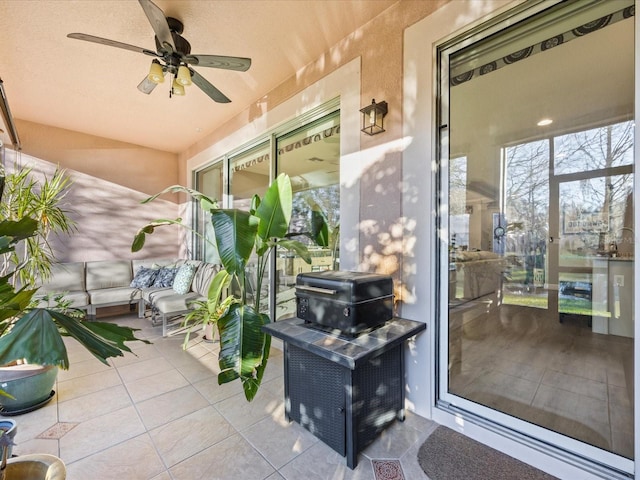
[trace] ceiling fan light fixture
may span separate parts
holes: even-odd
[[[185,90],[184,85],[183,85],[179,83],[177,78],[173,80],[172,89],[172,94],[175,95],[180,96],[184,96],[185,94]]]
[[[195,70],[190,68],[190,65],[203,67],[224,69],[245,72],[251,65],[251,58],[219,55],[191,55],[191,45],[182,35],[184,27],[182,22],[173,17],[167,17],[163,10],[154,4],[152,0],[138,0],[155,35],[155,50],[148,49],[109,39],[82,33],[71,33],[66,36],[73,39],[90,42],[131,51],[154,57],[149,72],[139,84],[137,88],[141,92],[148,95],[155,89],[157,85],[164,82],[164,77],[169,74],[169,95],[184,95],[183,90],[185,86],[194,84],[210,98],[217,103],[229,103],[231,100]],[[180,87],[174,85],[174,80],[177,76]]]
[[[164,83],[164,75],[163,71],[162,66],[158,60],[154,59],[151,64],[148,76],[148,80],[156,84]]]
[[[184,86],[188,86],[192,84],[191,75],[188,68],[184,65],[181,65],[178,69],[176,80],[178,83]]]

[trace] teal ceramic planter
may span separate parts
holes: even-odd
[[[15,415],[28,412],[40,407],[47,403],[54,395],[53,387],[57,378],[58,366],[46,366],[25,364],[7,367],[0,367],[0,389],[11,395],[14,400],[0,395],[0,415]]]

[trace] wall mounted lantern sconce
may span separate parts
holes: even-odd
[[[371,105],[364,107],[359,111],[363,113],[362,127],[361,131],[369,135],[375,135],[384,132],[384,117],[387,113],[387,103],[385,100],[377,104],[373,98]]]

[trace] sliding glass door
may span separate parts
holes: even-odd
[[[301,257],[290,251],[278,248],[276,262],[276,320],[296,315],[295,287],[296,276],[301,273],[338,269],[339,261],[340,189],[340,120],[339,111],[319,119],[278,138],[276,163],[277,173],[287,173],[291,178],[293,193],[293,208],[289,236],[305,244],[311,254],[311,264],[307,264]]]
[[[441,49],[441,176],[442,206],[439,263],[441,298],[439,377],[439,395],[442,403],[622,471],[633,472],[634,448],[634,226],[633,222],[634,140],[634,5],[632,1],[578,1],[537,3],[533,13],[521,8],[516,22],[513,17],[450,42]]]
[[[274,177],[281,173],[289,175],[292,186],[292,214],[288,236],[304,243],[311,254],[311,265],[282,247],[274,252],[268,275],[268,281],[263,281],[261,298],[269,298],[269,302],[263,302],[264,313],[270,313],[272,319],[277,320],[295,315],[295,300],[294,289],[297,273],[337,269],[340,261],[339,248],[340,222],[340,124],[339,99],[336,99],[265,134],[195,173],[194,178],[196,189],[217,200],[221,208],[235,208],[248,211],[255,195],[263,197]],[[196,231],[196,258],[219,264],[219,257],[214,240],[210,214],[203,211],[195,204],[194,226]],[[248,259],[248,294],[253,295],[257,287],[255,259]]]

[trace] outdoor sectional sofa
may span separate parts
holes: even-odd
[[[36,295],[42,305],[55,306],[55,297],[59,295],[72,307],[86,310],[89,319],[95,319],[97,308],[119,305],[137,305],[140,319],[144,317],[148,307],[151,312],[151,319],[154,325],[162,323],[164,337],[168,332],[168,322],[173,318],[183,315],[192,309],[194,301],[206,299],[210,283],[221,266],[192,260],[158,259],[146,259],[144,260],[116,260],[58,263],[52,265],[50,278],[42,284]],[[187,275],[181,278],[189,284],[182,284],[178,292],[173,285],[174,277],[185,263],[189,265]],[[156,281],[161,273],[169,274],[162,283]],[[157,276],[145,277],[142,273],[157,272]]]

